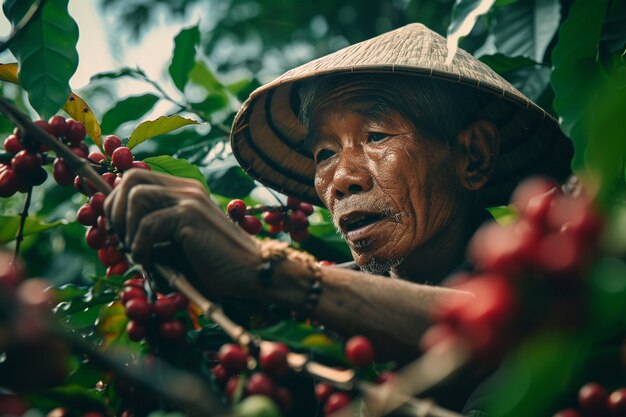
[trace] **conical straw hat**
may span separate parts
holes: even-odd
[[[245,102],[235,117],[231,134],[231,145],[236,158],[247,173],[263,184],[280,192],[322,206],[313,184],[315,166],[311,153],[303,146],[307,129],[297,120],[301,101],[298,93],[299,81],[326,74],[349,73],[359,74],[376,73],[410,75],[439,79],[472,87],[488,98],[487,103],[481,113],[499,126],[501,138],[500,151],[492,177],[480,193],[485,205],[506,204],[512,190],[522,179],[532,175],[547,175],[562,181],[569,173],[573,149],[571,142],[560,131],[557,121],[487,66],[459,48],[450,64],[446,64],[447,50],[446,39],[421,24],[410,24],[348,47],[293,69],[255,90]]]

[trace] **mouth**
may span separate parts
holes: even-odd
[[[386,217],[383,213],[367,212],[353,212],[348,214],[341,217],[339,222],[339,226],[342,232],[347,235],[358,230],[363,229],[378,222],[382,220]]]

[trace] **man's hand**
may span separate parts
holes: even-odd
[[[219,206],[212,201],[204,188],[197,181],[141,170],[132,170],[125,174],[123,180],[106,200],[105,211],[117,235],[131,253],[134,261],[146,265],[157,263],[171,266],[180,264],[181,260],[159,254],[156,248],[167,244],[180,255],[207,291],[214,295],[245,295],[256,275],[256,269],[260,262],[259,250],[255,241],[227,218]]]

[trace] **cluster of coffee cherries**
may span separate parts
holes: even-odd
[[[356,369],[364,368],[370,366],[374,361],[374,349],[369,339],[363,336],[357,335],[347,340],[344,350],[345,355],[349,363]],[[352,400],[350,393],[336,390],[331,386],[322,382],[318,382],[315,386],[315,395],[317,400],[323,407],[323,412],[325,416],[330,415],[348,406]],[[393,374],[390,372],[383,372],[376,382],[383,383],[391,379]]]
[[[596,382],[591,382],[581,387],[578,393],[578,405],[580,410],[572,408],[562,410],[556,413],[553,417],[626,417],[626,388],[618,388],[611,393],[603,386]]]
[[[7,137],[4,142],[4,148],[9,155],[13,155],[10,161],[0,164],[0,197],[9,197],[18,192],[26,192],[33,186],[41,185],[47,178],[47,173],[42,166],[49,162],[48,150],[46,146],[37,142],[22,134],[19,129],[15,128],[12,134]],[[71,119],[66,119],[58,115],[52,117],[49,121],[39,120],[33,122],[50,134],[70,147],[75,154],[86,157],[88,153],[88,146],[83,142],[86,136],[86,130],[83,124]],[[54,161],[54,176],[66,181],[68,176],[73,177],[72,172],[62,159],[58,157]]]
[[[262,223],[253,213],[262,213],[262,219],[268,226],[268,232],[273,235],[283,232],[288,233],[293,241],[300,242],[305,240],[309,237],[308,228],[309,224],[308,217],[312,214],[314,210],[311,204],[289,197],[286,206],[271,206],[247,207],[244,201],[238,199],[230,201],[227,207],[227,213],[229,217],[251,235],[257,235],[263,228]]]
[[[559,191],[552,182],[544,179],[531,179],[519,186],[513,195],[512,202],[520,215],[516,221],[506,226],[492,222],[481,227],[470,241],[468,256],[475,266],[475,273],[458,274],[456,287],[474,294],[475,298],[455,293],[445,297],[435,315],[438,323],[425,334],[423,341],[424,349],[444,340],[450,341],[459,337],[469,343],[478,354],[499,351],[506,347],[503,343],[513,340],[521,327],[528,328],[529,322],[521,322],[522,318],[528,319],[532,314],[518,314],[525,304],[521,294],[536,292],[555,295],[544,303],[550,310],[535,314],[539,320],[544,320],[552,313],[559,316],[558,308],[561,304],[580,303],[579,296],[583,282],[582,278],[594,255],[603,222],[589,197],[581,192],[577,194],[566,194]],[[567,320],[575,320],[575,315],[569,314]]]
[[[103,149],[105,153],[97,151],[90,152],[85,156],[96,170],[99,172],[101,177],[113,188],[117,186],[126,171],[133,169],[140,169],[151,170],[150,166],[142,161],[135,161],[132,152],[128,147],[122,146],[122,141],[117,135],[108,135],[103,142]],[[87,180],[83,181],[79,176],[72,176],[72,182],[67,182],[59,185],[67,185],[73,182],[74,186],[76,190],[86,195],[94,194],[97,191],[91,182]]]
[[[257,361],[254,361],[242,347],[236,344],[226,344],[221,347],[215,356],[217,364],[211,369],[217,386],[223,387],[226,397],[232,401],[258,395],[267,397],[279,405],[282,412],[289,412],[294,401],[290,392],[286,387],[289,370],[288,359],[289,349],[285,344],[274,342],[262,342]],[[363,368],[371,365],[374,360],[374,350],[372,344],[365,336],[355,336],[348,340],[345,346],[345,354],[350,364],[356,368]],[[316,384],[315,391],[316,398],[323,405],[324,415],[329,415],[350,404],[352,397],[349,393],[337,391],[329,385],[321,382]],[[379,382],[383,382],[389,379],[390,373],[385,373]]]
[[[185,312],[189,304],[188,299],[178,291],[167,295],[158,295],[154,301],[149,300],[145,287],[146,281],[140,273],[131,278],[125,281],[120,297],[125,309],[125,313],[129,320],[126,328],[129,339],[137,342],[145,339],[152,343],[158,341],[171,344],[177,344],[184,338],[186,330],[183,322],[175,316],[179,312]]]

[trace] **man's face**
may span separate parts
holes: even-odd
[[[462,209],[462,189],[459,179],[459,156],[455,146],[450,148],[442,141],[429,139],[397,112],[392,110],[381,110],[365,99],[356,101],[353,92],[345,97],[339,94],[313,110],[310,126],[312,148],[316,163],[315,187],[318,194],[331,213],[336,227],[347,241],[357,264],[374,273],[379,273],[396,267],[419,251],[425,244],[437,240],[445,240],[448,233],[443,233],[453,221],[456,211]]]

